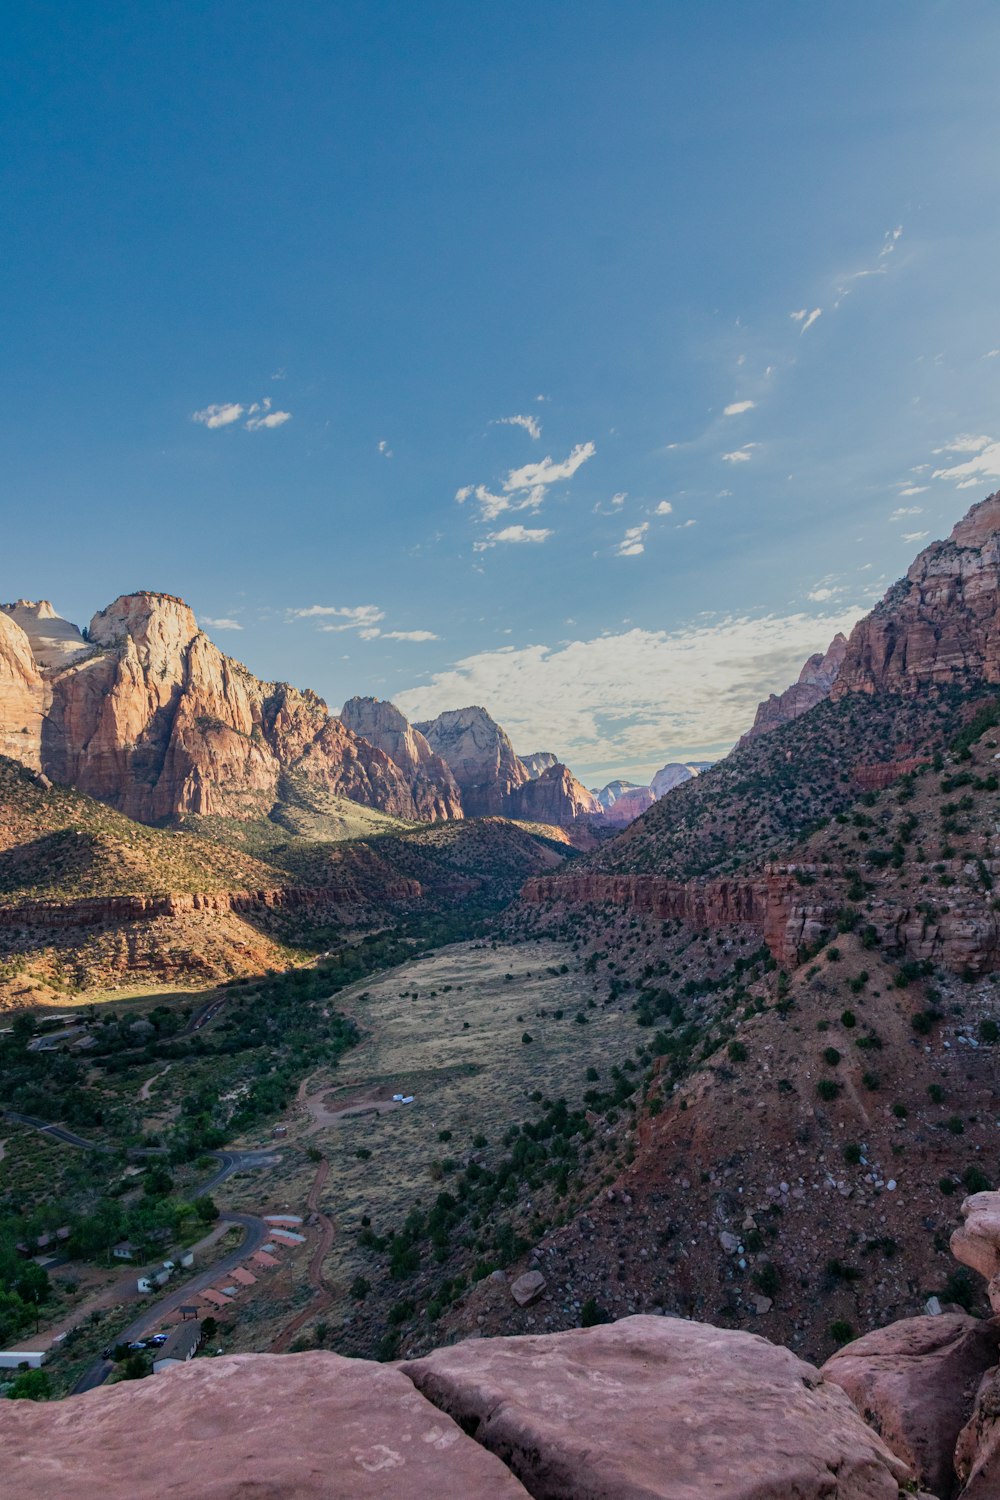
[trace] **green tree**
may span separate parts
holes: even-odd
[[[41,1369],[31,1369],[19,1373],[9,1388],[7,1394],[9,1399],[25,1399],[35,1401],[45,1401],[51,1397],[51,1381],[47,1372]]]

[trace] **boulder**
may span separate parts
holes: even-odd
[[[141,1381],[99,1389],[58,1404],[0,1401],[0,1446],[3,1452],[4,1493],[26,1500],[124,1500],[187,1496],[205,1500],[330,1500],[331,1495],[366,1500],[468,1500],[472,1495],[524,1500],[526,1491],[497,1458],[466,1436],[451,1419],[428,1403],[398,1369],[323,1352],[288,1356],[246,1355],[195,1361]]]
[[[950,1242],[951,1253],[962,1263],[979,1272],[988,1282],[987,1292],[994,1311],[1000,1313],[1000,1192],[979,1192],[965,1199],[961,1207],[961,1213],[965,1222],[953,1232]]]
[[[513,1299],[519,1306],[526,1307],[539,1299],[546,1287],[546,1280],[540,1271],[535,1270],[524,1273],[513,1282],[510,1287],[510,1293]]]
[[[421,1392],[510,1467],[537,1500],[751,1500],[896,1500],[901,1486],[913,1480],[911,1472],[864,1423],[842,1391],[793,1354],[755,1335],[672,1319],[637,1315],[614,1324],[549,1335],[482,1340],[446,1348],[400,1366]]]
[[[927,1488],[942,1496],[950,1495],[953,1482],[953,1456],[958,1435],[969,1416],[982,1374],[997,1362],[1000,1331],[993,1324],[967,1316],[942,1314],[905,1319],[867,1334],[842,1348],[823,1365],[821,1375],[844,1389],[866,1421]]]
[[[995,1500],[1000,1493],[1000,1369],[994,1369],[984,1376],[977,1392],[972,1412],[957,1441],[954,1458],[955,1473],[964,1486],[960,1492],[961,1500]]]

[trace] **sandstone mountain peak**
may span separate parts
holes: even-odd
[[[521,761],[531,778],[535,779],[547,770],[559,763],[558,758],[553,752],[533,752],[526,755],[520,756]]]
[[[409,722],[393,703],[376,698],[356,696],[345,703],[340,718],[347,728],[384,753],[409,778],[419,816],[433,819],[462,818],[463,810],[460,790],[446,762],[434,752],[423,734]]]
[[[839,631],[824,654],[816,652],[806,660],[795,683],[780,694],[772,694],[759,704],[753,725],[741,739],[740,744],[767,733],[807,712],[830,695],[840,673],[847,650],[847,638]]]
[[[949,539],[932,543],[918,555],[904,578],[891,587],[876,608],[853,629],[831,696],[835,701],[850,693],[884,691],[913,695],[929,686],[1000,681],[1000,491],[973,506],[953,530]]]
[[[971,506],[964,517],[954,527],[948,539],[955,545],[970,548],[980,548],[1000,533],[1000,490]]]
[[[504,815],[513,792],[530,780],[529,774],[517,756],[506,732],[481,705],[474,705],[445,711],[432,720],[417,723],[415,727],[425,738],[431,749],[446,762],[461,790],[466,813],[470,816]]]
[[[182,599],[157,591],[140,591],[132,594],[123,595],[93,617],[89,629],[89,638],[96,644],[114,647],[129,639],[158,653],[185,648],[200,633],[193,611]]]

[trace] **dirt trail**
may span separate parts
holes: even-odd
[[[308,1276],[314,1295],[311,1301],[290,1323],[285,1326],[272,1343],[270,1353],[285,1352],[297,1332],[309,1321],[330,1306],[333,1300],[333,1291],[323,1274],[323,1263],[332,1248],[334,1233],[333,1223],[319,1208],[320,1195],[329,1173],[329,1162],[325,1157],[319,1164],[307,1201],[308,1210],[319,1222],[319,1238],[310,1261]]]
[[[168,1073],[171,1065],[168,1063],[163,1070],[144,1082],[139,1092],[137,1097],[140,1102],[149,1102],[151,1095],[151,1089],[153,1084]]]

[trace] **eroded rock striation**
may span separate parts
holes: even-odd
[[[431,821],[463,817],[461,793],[449,767],[431,748],[423,734],[411,724],[393,704],[371,697],[355,697],[346,702],[339,717],[347,728],[387,755],[407,779],[419,817]]]
[[[780,694],[772,694],[759,704],[753,725],[741,739],[741,744],[770,732],[807,712],[830,695],[841,671],[848,645],[846,637],[838,632],[825,653],[816,653],[807,659],[796,682]]]
[[[504,816],[565,826],[584,818],[601,817],[603,810],[594,795],[581,785],[564,764],[554,760],[549,765],[531,772],[517,755],[507,734],[483,707],[475,706],[444,712],[435,719],[418,723],[415,728],[425,737],[432,751],[447,763],[459,787],[466,817]],[[537,763],[548,757],[544,755],[533,757]]]
[[[390,757],[328,713],[316,694],[258,680],[243,665],[222,653],[200,630],[191,609],[180,599],[163,593],[145,592],[122,596],[92,619],[86,639],[46,605],[21,601],[0,611],[0,720],[6,753],[140,821],[156,823],[187,814],[264,817],[274,804],[283,772],[295,771],[332,793],[410,820],[437,815],[422,792],[417,798],[405,774]]]
[[[974,681],[1000,683],[1000,495],[999,491],[971,508],[945,541],[935,542],[920,553],[905,576],[852,632],[831,696],[836,700],[849,692],[913,694],[930,685],[962,684]]]

